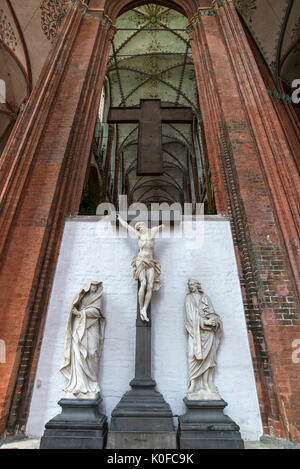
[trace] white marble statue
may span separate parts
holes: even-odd
[[[102,311],[102,297],[103,287],[102,282],[91,282],[84,288],[79,293],[73,300],[69,317],[67,328],[63,358],[60,371],[67,379],[67,384],[65,388],[65,398],[82,399],[96,399],[100,390],[98,380],[99,362],[103,346],[105,325],[105,318]]]
[[[222,332],[222,322],[220,316],[215,313],[213,306],[209,298],[203,291],[200,283],[196,280],[189,279],[188,284],[190,292],[186,297],[185,304],[185,314],[184,316],[185,326],[188,333],[188,353],[189,375],[189,382],[187,394],[187,398],[191,400],[221,400],[217,387],[214,384],[213,377],[216,364],[216,357]]]
[[[137,238],[139,249],[138,255],[134,257],[131,264],[133,268],[134,279],[140,281],[139,298],[140,316],[143,321],[149,321],[147,310],[151,300],[153,291],[158,291],[161,286],[160,280],[161,266],[153,257],[154,243],[155,238],[159,231],[166,227],[163,225],[158,226],[148,229],[145,223],[141,222],[137,223],[133,229],[132,227],[118,215],[117,217],[121,225],[125,228]]]

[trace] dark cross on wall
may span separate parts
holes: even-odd
[[[162,128],[163,123],[193,123],[193,113],[191,108],[187,107],[161,107],[161,100],[145,100],[140,100],[140,107],[136,108],[118,107],[109,109],[108,123],[115,123],[119,124],[126,123],[139,123],[139,129],[138,158],[137,167],[137,176],[157,176],[163,174]]]

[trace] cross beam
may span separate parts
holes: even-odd
[[[119,124],[130,123],[139,123],[139,129],[138,158],[137,169],[137,176],[157,176],[163,174],[162,130],[162,123],[193,123],[193,113],[191,108],[187,107],[161,107],[161,100],[145,100],[140,101],[140,108],[128,108],[124,107],[120,108],[111,108],[108,117],[108,123],[115,123]]]

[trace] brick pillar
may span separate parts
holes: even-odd
[[[83,188],[110,45],[109,39],[113,29],[108,18],[101,12],[87,11],[87,7],[76,1],[66,16],[56,43],[45,64],[38,82],[23,113],[19,118],[2,156],[0,166],[0,300],[2,306],[0,311],[1,339],[6,341],[7,357],[5,364],[0,364],[0,435],[5,430],[9,415],[8,428],[13,432],[18,424],[25,422],[37,362],[45,315],[58,253],[65,217],[78,211],[81,195]]]
[[[192,41],[192,47],[198,85],[201,110],[218,212],[230,214],[235,247],[238,261],[247,321],[265,433],[295,441],[300,441],[299,365],[292,362],[293,341],[300,338],[300,322],[296,284],[299,279],[299,238],[299,214],[296,201],[299,188],[299,179],[288,143],[254,59],[238,16],[230,0],[215,1],[212,8],[200,8],[189,25]]]

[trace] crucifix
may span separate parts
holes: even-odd
[[[148,99],[140,100],[140,107],[136,108],[118,107],[109,109],[108,123],[139,123],[139,132],[137,176],[157,176],[163,174],[162,130],[162,123],[193,123],[193,113],[191,108],[187,107],[161,107],[161,100],[157,99],[152,100]]]
[[[138,448],[145,449],[149,448],[170,449],[176,449],[176,434],[173,423],[173,416],[170,406],[156,389],[156,381],[152,378],[151,367],[151,302],[152,292],[160,288],[160,264],[153,258],[154,240],[159,231],[164,230],[164,225],[151,228],[147,228],[146,224],[142,222],[137,223],[134,228],[118,215],[118,222],[136,237],[139,245],[138,255],[133,258],[132,265],[134,273],[134,277],[138,282],[138,294],[136,328],[135,378],[129,383],[132,389],[125,394],[112,413],[110,429],[108,436],[108,449],[131,449]]]

